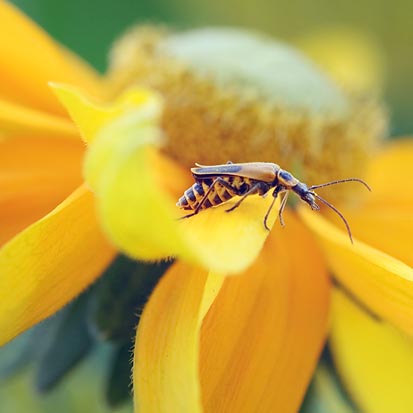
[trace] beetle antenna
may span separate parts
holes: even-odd
[[[363,180],[359,178],[347,178],[345,179],[337,180],[325,183],[324,184],[314,185],[308,188],[308,190],[311,190],[319,188],[337,184],[342,183],[354,181],[354,182],[358,182],[362,184],[370,191],[371,191],[371,187]]]
[[[313,192],[313,195],[319,200],[327,206],[337,213],[344,223],[346,227],[351,243],[353,244],[353,240],[351,230],[349,225],[343,214],[335,207],[333,205],[317,194]]]

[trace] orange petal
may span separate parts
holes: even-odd
[[[181,262],[177,262],[166,274],[160,282],[145,308],[138,328],[135,351],[133,380],[134,388],[135,411],[152,413],[163,412],[197,413],[202,411],[199,377],[199,339],[201,322],[222,284],[223,278],[219,276],[207,275],[206,271],[197,269]]]
[[[204,320],[201,341],[201,379],[205,412],[296,412],[301,403],[313,372],[326,335],[329,284],[322,258],[311,236],[289,212],[286,216],[287,227],[283,229],[278,227],[271,233],[260,256],[243,277],[227,278],[218,296]]]
[[[303,207],[299,209],[299,214],[318,237],[334,276],[350,291],[376,314],[397,326],[410,335],[413,335],[413,269],[402,262],[386,254],[355,239],[354,244],[350,243],[347,233],[337,228],[320,214],[317,214]]]
[[[138,330],[135,354],[134,380],[136,409],[140,412],[221,412],[279,411],[284,413],[295,412],[299,406],[309,381],[326,334],[328,299],[328,281],[322,260],[309,235],[289,213],[285,232],[280,229],[273,231],[256,263],[243,276],[226,278],[220,291],[222,278],[210,275],[208,279],[205,273],[179,263],[170,270],[155,290],[144,311]],[[299,251],[300,259],[293,255],[292,251]],[[200,332],[202,316],[206,314]]]
[[[0,344],[3,344],[28,328],[49,316],[55,312],[85,289],[103,270],[113,257],[115,252],[102,235],[95,217],[93,196],[85,187],[81,187],[49,214],[26,229],[6,244],[0,251]]]
[[[48,213],[76,188],[82,183],[81,170],[81,164],[84,151],[84,146],[80,141],[58,140],[51,138],[17,138],[17,139],[0,141],[0,245],[32,223]]]
[[[3,135],[8,136],[24,135],[37,136],[49,136],[79,139],[79,134],[74,124],[67,119],[44,112],[36,110],[0,99],[0,129]]]
[[[7,100],[34,108],[61,114],[66,114],[48,88],[48,81],[61,81],[75,84],[83,87],[93,95],[100,96],[102,87],[98,76],[92,69],[58,45],[40,28],[9,3],[5,1],[0,1],[0,96]]]
[[[413,411],[413,394],[412,390],[413,376],[413,343],[411,338],[407,337],[390,325],[372,317],[339,290],[334,292],[333,299],[333,312],[331,338],[331,348],[338,371],[349,393],[358,406],[357,411],[369,413],[408,412]]]

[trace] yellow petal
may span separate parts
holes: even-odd
[[[0,141],[0,245],[20,231],[45,215],[53,209],[81,184],[82,180],[81,171],[81,164],[84,152],[84,147],[81,141],[69,140],[62,140],[51,138],[28,138],[20,137],[17,139]]]
[[[336,291],[333,296],[333,319],[331,335],[331,346],[336,365],[347,389],[358,406],[358,411],[365,413],[385,413],[392,412],[407,413],[413,411],[413,394],[412,390],[413,376],[413,341],[386,323],[373,318],[345,296],[342,292]]]
[[[197,270],[182,263],[175,264],[158,285],[145,308],[138,328],[134,364],[134,379],[136,412],[241,412],[264,411],[295,412],[299,406],[321,350],[326,334],[329,283],[322,260],[309,235],[290,214],[288,218],[289,231],[279,231],[271,235],[256,263],[244,274],[238,277],[223,278],[215,275],[208,276],[201,270]],[[290,251],[296,248],[301,252],[300,261]]]
[[[378,203],[373,206],[371,202],[361,208],[350,210],[343,209],[342,211],[350,221],[352,230],[355,236],[362,241],[392,256],[413,267],[412,241],[413,227],[413,199],[410,204],[402,205],[396,202],[391,206]]]
[[[67,119],[50,114],[13,103],[5,101],[0,99],[0,132],[2,135],[11,136],[21,135],[40,136],[68,137],[78,139],[79,135],[75,126]]]
[[[313,372],[326,335],[329,291],[329,284],[322,258],[307,230],[290,214],[286,214],[287,227],[274,229],[257,261],[242,276],[227,278],[221,290],[204,321],[201,339],[201,362],[200,371],[205,412],[297,412]]]
[[[36,323],[51,315],[86,288],[103,270],[114,256],[114,251],[102,235],[94,215],[94,200],[92,194],[83,187],[81,187],[49,214],[26,229],[6,244],[0,251],[0,344],[3,344]]]
[[[376,314],[380,317],[392,323],[410,335],[413,335],[413,269],[402,262],[376,249],[356,240],[351,244],[346,233],[336,227],[320,215],[301,207],[299,212],[304,221],[316,234],[325,253],[330,267],[337,280],[356,296]]]
[[[371,185],[373,189],[357,208],[349,209],[343,208],[343,212],[350,221],[353,232],[360,240],[381,250],[413,267],[413,256],[411,252],[411,236],[413,228],[413,140],[405,139],[391,144],[372,161],[366,178]]]
[[[212,274],[208,276],[206,272],[195,268],[178,261],[167,273],[160,282],[145,308],[139,324],[135,348],[133,381],[134,389],[135,411],[155,413],[166,412],[193,413],[202,412],[201,397],[198,368],[199,364],[199,338],[202,319],[219,291],[223,281],[222,277]]]
[[[186,249],[177,253],[189,259],[195,258],[196,262],[217,272],[231,274],[236,274],[244,270],[252,264],[259,254],[269,234],[264,225],[264,218],[274,198],[269,193],[264,199],[256,195],[246,198],[238,208],[230,213],[225,212],[238,201],[239,197],[233,199],[220,206],[208,209],[193,217],[178,221],[179,228],[179,234],[185,243]],[[279,199],[277,199],[268,220],[267,225],[272,228],[276,220],[279,207]],[[175,209],[176,199],[169,198],[164,202],[169,204]],[[192,211],[181,211],[179,215],[184,216]],[[187,187],[182,186],[181,195]]]
[[[413,160],[413,138],[399,139],[393,143],[389,144],[378,154],[373,159],[369,166],[366,178],[373,189],[370,197],[366,197],[366,201],[373,200],[375,202],[381,202],[390,207],[396,202],[402,203],[406,202],[413,203],[413,170],[412,166]]]
[[[154,260],[174,255],[221,273],[238,273],[251,264],[258,254],[268,234],[263,225],[263,219],[272,199],[271,195],[265,199],[250,197],[235,211],[229,214],[224,211],[234,204],[234,200],[218,208],[212,208],[190,219],[178,220],[183,214],[175,205],[179,197],[193,182],[189,179],[189,172],[183,171],[178,165],[159,153],[162,133],[160,129],[161,104],[158,96],[143,90],[131,91],[111,106],[102,107],[90,102],[74,88],[58,87],[57,92],[81,130],[86,141],[91,142],[85,163],[85,178],[97,195],[99,214],[105,231],[117,247],[126,254],[139,259]],[[277,204],[267,224],[272,227],[276,216]]]
[[[102,88],[99,77],[92,69],[58,45],[42,30],[9,3],[5,1],[0,1],[0,97],[7,100],[34,108],[60,114],[64,112],[49,89],[47,83],[51,81],[57,81],[73,83],[85,88],[92,94],[98,96],[102,95]]]

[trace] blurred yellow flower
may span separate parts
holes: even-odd
[[[372,398],[363,396],[368,382],[379,383],[382,376],[369,374],[375,358],[366,363],[345,351],[348,339],[359,333],[348,317],[369,317],[365,308],[382,321],[376,328],[381,342],[394,339],[380,330],[396,327],[407,336],[413,335],[413,274],[409,240],[413,224],[411,186],[412,178],[413,144],[409,139],[394,143],[367,161],[381,128],[363,122],[364,112],[359,107],[343,119],[354,122],[350,126],[324,119],[317,113],[309,113],[309,119],[296,119],[293,109],[301,99],[284,102],[289,111],[275,114],[257,107],[253,88],[247,88],[251,96],[239,106],[233,106],[234,94],[222,95],[207,82],[200,84],[186,70],[161,54],[144,54],[157,44],[145,44],[143,50],[131,48],[128,41],[119,47],[117,65],[104,81],[78,59],[61,48],[11,6],[0,1],[0,27],[8,36],[0,36],[0,128],[2,135],[0,177],[0,240],[0,340],[2,344],[59,309],[96,279],[115,255],[115,248],[140,260],[159,260],[172,256],[179,257],[157,286],[142,315],[137,334],[133,372],[136,410],[141,412],[262,411],[297,412],[326,338],[331,285],[326,271],[329,267],[343,290],[334,294],[332,343],[351,392],[364,411],[380,412],[380,385],[368,387],[378,393]],[[340,207],[350,222],[356,239],[353,246],[342,227],[336,227],[329,213],[315,215],[304,206],[286,211],[286,230],[275,227],[268,236],[261,223],[270,200],[251,197],[233,214],[224,214],[225,208],[212,208],[189,220],[178,221],[177,199],[192,182],[187,166],[197,156],[224,157],[238,162],[250,156],[278,156],[293,168],[295,150],[302,154],[303,175],[310,179],[355,171],[360,174],[368,161],[365,177],[375,192],[352,205],[348,200],[353,192],[343,192]],[[320,85],[320,106],[346,111],[347,101],[321,78],[310,77]],[[411,383],[401,375],[388,398],[395,399]],[[76,125],[71,122],[48,88],[53,80],[55,91]],[[257,119],[268,127],[250,134],[251,119]],[[130,89],[135,79],[158,90]],[[248,86],[251,74],[246,64],[239,81]],[[351,383],[361,368],[367,371],[364,382]],[[139,52],[136,67],[123,57],[126,49],[131,59]],[[231,128],[237,118],[245,120],[236,134]],[[215,102],[222,111],[207,118],[205,107],[216,111]],[[281,64],[297,58],[287,50]],[[182,51],[179,38],[169,50]],[[195,111],[203,119],[182,117]],[[404,406],[413,407],[413,399],[403,398]],[[226,150],[219,132],[225,126]],[[397,342],[410,354],[405,338]],[[304,67],[300,79],[314,72]],[[274,129],[283,145],[274,144]],[[285,136],[294,137],[289,148]],[[82,184],[82,164],[87,185]],[[348,308],[360,304],[362,311]],[[87,146],[78,138],[78,128]],[[187,100],[196,91],[193,102]]]
[[[384,79],[386,75],[385,60],[381,49],[372,35],[365,32],[344,26],[328,26],[319,28],[313,32],[308,34],[303,38],[297,40],[296,43],[308,55],[321,66],[331,75],[334,76],[335,80],[353,93],[366,94],[374,93],[381,90],[384,84]]]

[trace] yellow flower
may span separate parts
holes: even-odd
[[[356,332],[362,341],[364,331],[405,349],[394,377],[397,381],[389,398],[395,399],[410,383],[397,375],[405,367],[402,362],[411,356],[410,338],[394,339],[393,325],[409,337],[413,332],[413,275],[409,245],[412,222],[411,171],[413,144],[408,140],[390,145],[370,162],[364,176],[375,192],[363,198],[353,189],[341,193],[340,207],[351,223],[356,242],[352,245],[341,225],[336,227],[328,212],[316,215],[304,206],[286,211],[287,229],[274,228],[268,236],[261,222],[271,200],[251,197],[235,212],[227,215],[222,207],[210,209],[191,219],[179,221],[175,201],[191,183],[187,164],[212,158],[219,162],[264,156],[285,160],[282,166],[292,168],[298,162],[307,181],[352,172],[361,173],[381,128],[374,106],[353,104],[345,122],[334,120],[348,110],[346,98],[317,77],[323,111],[333,101],[333,120],[323,118],[318,111],[305,117],[294,116],[294,110],[274,112],[257,106],[255,92],[247,87],[249,97],[234,107],[235,92],[212,87],[210,80],[200,83],[182,63],[182,56],[172,59],[155,49],[160,38],[143,37],[151,41],[132,49],[129,41],[119,47],[116,65],[105,81],[49,39],[8,4],[0,2],[0,26],[9,34],[0,40],[0,126],[3,135],[1,157],[1,236],[4,244],[0,252],[0,340],[2,344],[56,311],[96,279],[115,254],[115,248],[138,259],[157,260],[172,256],[179,257],[156,288],[145,309],[138,327],[133,377],[136,409],[143,412],[258,411],[297,412],[327,334],[330,287],[327,265],[343,288],[335,292],[332,335],[333,347],[352,392],[364,411],[378,411],[382,389],[372,384],[376,398],[364,397],[364,385],[384,382],[383,376],[366,373],[363,381],[352,387],[351,381],[361,368],[370,373],[375,359],[365,364],[346,348],[371,349],[368,337],[357,347]],[[81,182],[81,162],[85,150],[74,127],[47,87],[49,81],[71,83],[100,100],[130,87],[134,78],[158,90],[161,96],[144,90],[128,92],[110,104],[93,103],[76,89],[55,84],[55,89],[88,144],[84,165],[85,178],[94,195]],[[363,328],[367,309],[382,321],[370,330]],[[266,132],[276,124],[279,138],[275,144]],[[268,128],[249,130],[255,118]],[[247,64],[240,83],[249,84]],[[404,406],[413,406],[413,402],[405,392]],[[294,109],[298,99],[282,103]],[[347,201],[352,194],[360,200],[352,205]],[[219,133],[227,132],[225,147]],[[311,101],[303,110],[314,108]],[[11,46],[5,39],[15,39]],[[266,150],[272,141],[271,154]]]

